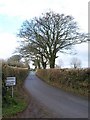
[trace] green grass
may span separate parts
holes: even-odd
[[[12,99],[11,95],[11,91],[10,87],[7,94],[3,99],[3,103],[2,106],[3,104],[2,111],[3,118],[13,117],[14,116],[18,113],[23,111],[24,109],[25,111],[26,106],[27,108],[28,103],[26,99],[24,94],[25,94],[23,89],[24,88],[19,86],[15,88],[14,89],[14,95]]]
[[[23,111],[27,105],[27,103],[23,100],[19,98],[18,99],[15,97],[11,98],[10,99],[10,104],[9,105],[5,105],[3,108],[2,113],[3,113],[3,117],[9,117],[14,115],[18,113],[19,112]]]
[[[2,110],[2,114],[3,118],[9,118],[14,116],[18,114],[16,113],[23,112],[21,111],[25,110],[26,106],[27,108],[28,103],[25,97],[25,94],[22,86],[23,86],[22,82],[20,80],[20,84],[18,86],[14,87],[14,95],[12,99],[11,94],[11,89],[10,87],[6,95],[3,99],[3,103],[2,106],[3,104]]]

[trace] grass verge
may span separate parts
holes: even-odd
[[[20,99],[19,97],[18,99],[14,97],[14,98],[9,99],[11,100],[11,105],[10,103],[8,107],[7,104],[3,109],[3,117],[6,117],[4,118],[10,117],[18,113],[19,112],[23,111],[26,107],[27,106],[27,102],[26,104],[25,101]]]
[[[7,94],[6,98],[3,98],[8,100],[8,102],[6,102],[6,105],[4,100],[4,104],[2,110],[3,118],[14,118],[12,117],[23,111],[27,108],[28,104],[27,97],[27,95],[24,90],[23,86],[22,85],[20,89],[20,87],[14,89],[14,97],[12,98],[9,93],[12,91],[10,89],[8,92],[8,96]]]

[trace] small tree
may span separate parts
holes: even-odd
[[[14,55],[10,57],[7,61],[8,65],[13,66],[20,66],[21,62],[20,64],[21,56],[19,55]]]
[[[74,57],[76,58],[72,58],[71,63],[70,63],[72,67],[73,65],[73,68],[76,68],[74,69],[82,67],[81,66],[81,62],[78,58]]]

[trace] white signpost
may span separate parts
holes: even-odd
[[[6,86],[12,86],[12,98],[13,96],[13,86],[16,85],[16,77],[7,77],[6,84]]]

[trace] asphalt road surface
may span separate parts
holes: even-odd
[[[58,117],[56,118],[88,118],[88,100],[86,98],[82,97],[76,96],[73,94],[69,93],[57,88],[51,86],[47,84],[41,80],[36,76],[34,72],[30,72],[30,73],[25,82],[25,86],[26,88],[30,93],[33,97],[49,109],[53,113]]]

